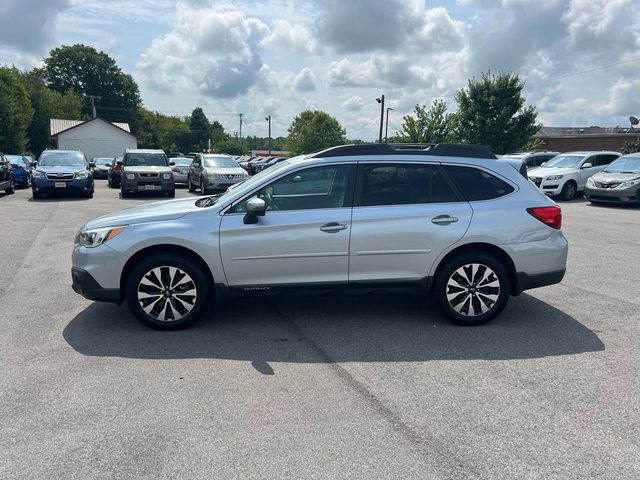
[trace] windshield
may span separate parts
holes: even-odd
[[[40,166],[81,166],[85,165],[84,155],[79,152],[44,152],[40,157],[38,164]]]
[[[93,160],[96,165],[110,165],[113,159],[111,158],[94,158]]]
[[[636,173],[640,174],[640,156],[629,156],[627,157],[622,157],[616,160],[605,168],[604,172],[615,173]]]
[[[125,155],[124,162],[124,166],[168,166],[166,156],[162,153],[129,153]]]
[[[170,160],[174,161],[176,166],[188,166],[192,164],[193,159],[189,158],[173,158]]]
[[[585,157],[585,155],[558,155],[544,164],[541,168],[572,168],[577,167],[580,163]]]
[[[206,197],[198,201],[196,205],[203,208],[212,206],[229,198],[231,194],[235,195],[239,191],[246,192],[252,189],[254,185],[260,183],[263,177],[272,175],[288,165],[289,165],[290,161],[284,161],[279,163],[272,168],[260,172],[241,183],[241,184],[238,188],[230,189],[222,195]]]
[[[235,160],[233,158],[225,156],[219,156],[213,157],[204,156],[203,159],[203,165],[206,167],[230,167],[232,168],[239,167]]]
[[[19,155],[5,155],[5,156],[9,162],[13,165],[22,165],[23,163],[23,157]]]

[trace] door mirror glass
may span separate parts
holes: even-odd
[[[169,161],[168,164],[170,166],[175,166],[175,161]]]
[[[30,162],[30,163],[32,167],[36,167],[37,165],[37,161],[34,161]]]
[[[585,169],[592,168],[593,165],[590,163],[585,163],[584,165],[583,163],[582,169]]]
[[[94,161],[90,161],[89,164],[89,168],[95,168],[96,166],[96,165]]]

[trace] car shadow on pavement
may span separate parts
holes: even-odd
[[[168,332],[154,331],[140,324],[124,305],[93,303],[71,320],[63,332],[64,339],[78,352],[84,355],[149,359],[209,358],[250,361],[260,373],[273,374],[269,362],[329,363],[336,362],[407,362],[437,360],[464,360],[481,359],[492,360],[525,359],[603,351],[605,346],[595,333],[567,314],[532,296],[525,294],[512,300],[503,314],[489,324],[477,327],[460,327],[448,322],[426,298],[394,296],[286,297],[267,299],[238,300],[221,305],[211,305],[204,318],[187,330]]]

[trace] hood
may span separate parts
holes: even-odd
[[[527,173],[529,177],[546,177],[552,175],[566,175],[574,173],[579,169],[575,168],[562,168],[552,167],[548,168],[540,167],[529,169]]]
[[[171,167],[167,166],[124,166],[123,169],[126,173],[147,173],[151,172],[166,173],[171,172]]]
[[[619,183],[640,178],[640,173],[628,173],[600,172],[592,176],[593,180],[602,183]]]
[[[235,175],[243,175],[247,172],[240,167],[206,167],[207,173],[212,174],[216,174],[226,175],[230,174]]]
[[[142,205],[123,210],[98,217],[86,223],[86,228],[94,228],[152,222],[171,220],[177,219],[189,213],[198,210],[195,204],[199,197],[190,197],[190,198],[157,202]]]
[[[35,170],[45,173],[74,173],[81,172],[87,170],[87,167],[82,165],[74,166],[42,166],[38,165]]]

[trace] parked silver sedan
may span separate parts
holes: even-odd
[[[189,168],[193,160],[192,158],[184,157],[175,157],[170,159],[176,164],[172,168],[174,179],[175,184],[187,184],[188,180],[188,176]]]

